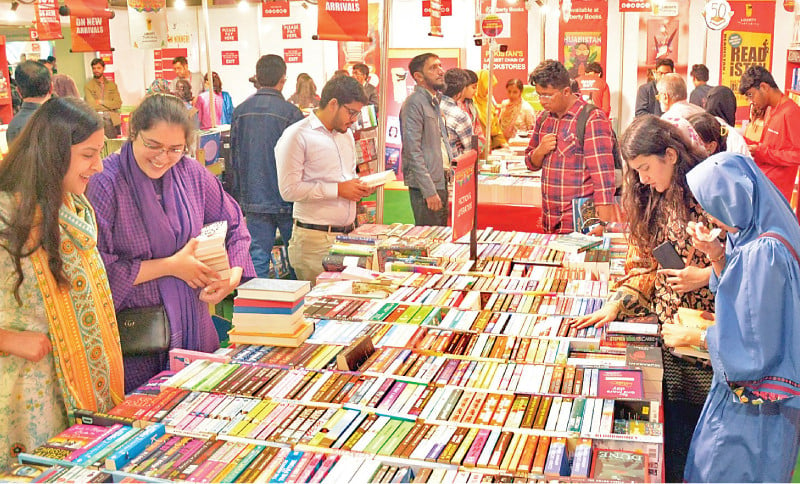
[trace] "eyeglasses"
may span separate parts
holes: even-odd
[[[344,108],[347,112],[351,120],[356,120],[361,113],[361,111],[352,109],[343,104],[339,106]]]
[[[557,91],[556,92],[549,94],[542,94],[537,92],[537,94],[540,100],[544,100],[546,101],[550,100],[556,96],[561,92]]]
[[[157,144],[152,144],[152,142],[148,142],[140,133],[140,137],[143,147],[152,152],[158,156],[162,154],[166,154],[169,158],[178,158],[186,154],[186,148],[185,146],[178,148],[167,148]]]

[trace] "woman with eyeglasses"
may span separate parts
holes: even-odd
[[[250,236],[245,226],[241,209],[232,197],[223,191],[221,183],[197,161],[185,155],[193,134],[192,123],[183,102],[175,96],[155,93],[145,98],[130,117],[129,140],[122,149],[105,160],[105,171],[89,183],[88,195],[96,211],[99,229],[98,247],[105,263],[117,311],[163,305],[170,324],[170,347],[210,352],[219,348],[219,341],[207,305],[218,303],[244,280],[256,276],[249,254]],[[225,245],[231,269],[229,277],[223,278],[196,257],[197,237],[204,225],[227,220],[228,227]],[[131,391],[167,367],[167,352],[158,354],[124,357],[126,392]]]

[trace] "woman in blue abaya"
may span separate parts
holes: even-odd
[[[717,224],[728,231],[726,248],[711,236],[707,227],[693,225],[688,228],[697,248],[708,255],[714,267],[709,287],[716,292],[716,324],[708,329],[706,340],[714,372],[713,383],[692,439],[684,476],[687,482],[789,482],[797,459],[800,424],[800,259],[800,226],[788,203],[750,158],[731,153],[720,153],[707,159],[687,174],[687,181],[696,199]]]

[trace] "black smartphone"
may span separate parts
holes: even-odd
[[[677,252],[673,245],[668,240],[653,249],[653,255],[659,263],[664,269],[681,269],[685,268],[685,264],[683,260]]]

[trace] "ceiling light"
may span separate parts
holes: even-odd
[[[175,0],[174,4],[174,8],[177,10],[181,10],[185,9],[186,5],[184,0]]]
[[[240,11],[244,11],[248,10],[249,6],[249,5],[247,0],[240,0],[238,4],[238,8]]]

